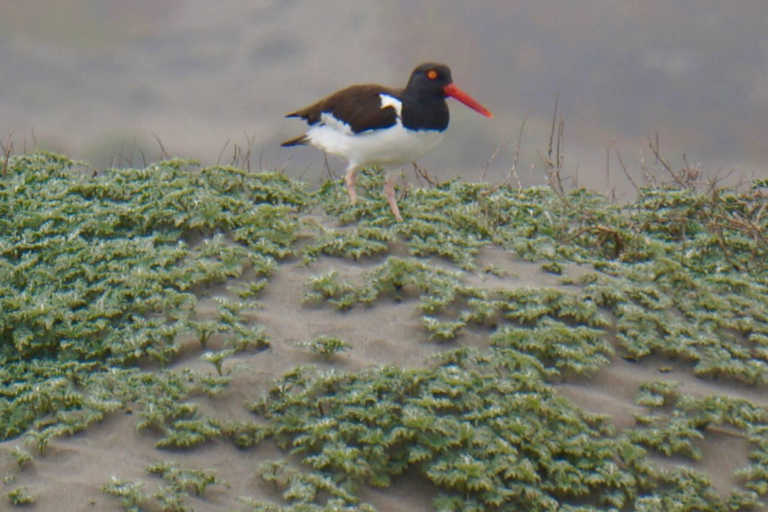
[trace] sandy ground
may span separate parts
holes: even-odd
[[[369,308],[357,307],[342,313],[327,305],[303,304],[306,278],[336,269],[343,278],[354,279],[367,269],[381,262],[385,256],[378,256],[361,263],[335,258],[322,258],[307,266],[298,258],[282,262],[259,299],[262,309],[255,313],[255,320],[266,327],[272,345],[268,351],[234,357],[225,363],[225,370],[236,366],[235,377],[229,388],[215,398],[196,398],[202,409],[222,419],[249,419],[246,403],[260,397],[268,381],[300,364],[331,365],[339,370],[354,371],[370,365],[393,364],[410,367],[424,364],[426,358],[439,351],[465,345],[488,346],[491,329],[469,328],[453,342],[440,344],[427,339],[415,298],[396,303],[383,298]],[[285,456],[268,441],[254,449],[240,450],[228,441],[218,440],[184,451],[156,449],[157,433],[134,430],[135,416],[119,411],[79,435],[54,441],[43,458],[31,447],[27,448],[36,455],[30,466],[19,472],[9,452],[16,446],[25,444],[23,438],[0,444],[0,475],[16,474],[15,481],[4,489],[23,484],[37,500],[32,510],[69,512],[122,510],[116,498],[101,491],[112,475],[147,483],[146,490],[154,490],[161,480],[143,471],[148,464],[172,460],[186,467],[216,469],[218,477],[230,486],[212,485],[202,498],[190,497],[187,505],[197,512],[241,510],[236,497],[271,498],[273,492],[255,473],[260,462]],[[632,403],[640,382],[658,380],[682,380],[681,392],[701,396],[724,393],[747,398],[768,407],[764,390],[695,378],[687,366],[649,358],[638,364],[617,358],[593,378],[572,380],[555,386],[561,394],[587,410],[609,414],[619,429],[633,425],[633,414],[644,410]],[[693,466],[709,474],[719,490],[725,492],[733,486],[732,471],[747,463],[747,442],[740,436],[721,430],[708,432],[701,445],[705,458]],[[466,282],[482,282],[489,287],[545,286],[562,288],[559,277],[543,272],[538,264],[518,260],[501,249],[484,249],[477,258],[478,268],[492,264],[510,273],[509,277],[465,273]],[[431,509],[431,485],[414,475],[404,475],[388,490],[364,490],[362,497],[383,512]],[[295,346],[297,342],[310,340],[321,334],[338,336],[354,347],[338,355],[329,363]],[[173,368],[191,367],[209,372],[211,365],[199,359],[200,349],[190,344]],[[572,276],[594,271],[573,265],[566,267],[565,275]],[[667,459],[659,464],[690,463],[682,459]],[[672,366],[672,370],[661,374],[661,366]],[[393,246],[392,253],[400,253],[403,249]],[[449,266],[446,262],[434,260],[435,264]],[[8,506],[4,497],[0,509]]]

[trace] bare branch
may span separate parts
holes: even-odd
[[[639,192],[639,188],[635,181],[633,180],[626,167],[623,161],[623,158],[617,148],[615,151],[620,163],[620,165],[625,175],[630,182],[633,186],[636,192]]]
[[[13,143],[12,136],[15,130],[12,130],[7,136],[5,144],[0,143],[3,153],[3,162],[2,177],[6,178],[8,168],[9,160],[10,156],[13,151]]]
[[[655,156],[657,163],[661,163],[663,168],[669,173],[678,185],[684,188],[689,188],[671,168],[663,158],[660,154],[658,144],[658,132],[656,132],[656,143],[649,137],[648,139],[650,148],[653,152]]]
[[[251,160],[252,148],[254,139],[249,137],[247,133],[244,130],[244,134],[246,141],[247,145],[247,149],[245,154],[243,155],[241,149],[241,156],[242,162],[246,168],[247,172],[251,172]]]
[[[216,162],[216,166],[219,166],[221,161],[221,159],[230,142],[230,139],[227,139],[224,146],[219,154]]]
[[[327,153],[323,150],[324,163],[324,167],[327,173],[329,181],[330,180],[334,180],[339,178],[333,171],[328,161]]]
[[[170,159],[170,157],[165,148],[159,136],[152,132],[152,135],[155,139],[159,146],[161,151],[161,155],[160,157],[161,161]]]
[[[516,168],[519,161],[521,146],[522,137],[524,130],[525,126],[530,115],[530,113],[525,116],[525,117],[521,123],[518,135],[518,139],[514,156],[513,163],[507,176],[502,183],[508,183],[512,175],[517,181],[518,186],[518,190],[522,190],[522,183],[519,177],[516,172]]]
[[[438,185],[438,182],[432,178],[426,170],[422,168],[415,162],[411,163],[413,164],[415,174],[420,183],[422,178],[428,185],[434,188]]]
[[[552,122],[547,154],[549,163],[552,159],[553,145],[554,143],[555,129],[557,118],[557,112],[559,100],[560,91],[558,90],[554,107]]]
[[[606,147],[606,194],[610,189],[611,174],[610,171],[610,150],[613,145],[619,140],[614,138]]]

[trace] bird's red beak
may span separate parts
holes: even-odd
[[[446,95],[454,98],[481,114],[489,118],[493,118],[493,114],[468,94],[452,83],[450,83],[443,88]]]

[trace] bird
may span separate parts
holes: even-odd
[[[490,111],[453,83],[451,71],[448,65],[428,61],[417,66],[412,72],[406,86],[402,89],[370,84],[354,85],[338,91],[309,106],[288,114],[286,118],[300,118],[310,125],[305,134],[282,143],[282,147],[311,145],[328,154],[339,156],[348,162],[344,179],[351,204],[357,204],[356,173],[366,167],[378,167],[387,172],[384,192],[393,215],[400,222],[402,218],[395,198],[393,173],[419,158],[440,144],[449,123],[449,110],[445,98],[452,97],[488,118],[494,117]]]

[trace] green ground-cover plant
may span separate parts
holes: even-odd
[[[337,337],[321,335],[313,340],[304,342],[297,343],[298,347],[306,349],[329,360],[339,353],[346,350],[351,350],[353,346]]]
[[[555,340],[572,337],[571,347],[562,346],[560,364],[567,365],[576,373],[593,372],[608,361],[604,356],[614,352],[608,341],[616,337],[622,357],[638,359],[654,353],[692,361],[696,375],[729,378],[755,384],[768,382],[768,337],[765,333],[768,319],[768,286],[735,275],[695,276],[668,259],[630,265],[619,263],[602,264],[600,275],[591,274],[580,287],[567,290],[523,287],[506,290],[491,290],[463,284],[462,274],[440,268],[417,259],[390,257],[363,274],[361,283],[342,282],[335,271],[308,280],[307,300],[327,301],[343,311],[357,305],[369,305],[387,295],[397,301],[417,293],[425,328],[432,338],[439,340],[453,339],[468,323],[485,325],[532,338],[529,350],[539,345],[540,355],[553,356]],[[587,345],[572,343],[588,331]],[[554,333],[553,325],[560,325],[561,335],[553,337]]]
[[[765,236],[768,220],[765,214],[766,193],[758,180],[752,189],[744,192],[716,189],[703,193],[693,187],[664,185],[639,189],[637,201],[626,206],[613,204],[600,194],[580,189],[561,194],[549,187],[519,188],[504,184],[464,183],[454,180],[431,188],[409,190],[402,202],[405,220],[397,229],[416,255],[443,255],[462,265],[469,264],[477,248],[491,242],[514,251],[519,256],[530,259],[558,259],[589,263],[606,260],[634,263],[666,256],[676,260],[692,270],[699,272],[705,269],[765,272],[768,241]],[[328,181],[317,196],[324,208],[344,221],[345,202],[343,183]],[[381,218],[386,216],[376,209],[360,206],[359,222],[388,226]],[[382,179],[376,173],[361,173],[360,178],[366,189],[374,189]]]
[[[590,375],[608,363],[612,352],[632,360],[656,354],[689,362],[697,377],[737,380],[761,387],[768,383],[768,220],[765,183],[757,180],[749,191],[700,191],[689,185],[641,188],[637,202],[622,207],[595,193],[453,181],[430,188],[404,190],[400,200],[405,222],[395,223],[380,192],[381,175],[361,172],[364,193],[357,207],[349,206],[343,183],[328,181],[315,193],[277,173],[250,173],[223,166],[199,170],[191,163],[172,159],[143,169],[108,170],[94,174],[57,155],[38,153],[8,159],[0,192],[0,440],[23,435],[42,454],[56,437],[76,433],[120,408],[135,412],[136,427],[156,432],[160,448],[184,448],[225,436],[244,448],[271,437],[304,459],[302,469],[276,468],[288,505],[243,501],[247,508],[264,512],[353,512],[372,509],[356,501],[358,485],[386,486],[408,469],[433,483],[439,511],[525,510],[749,510],[768,489],[768,427],[753,403],[715,397],[694,400],[677,394],[673,385],[651,384],[641,387],[638,402],[651,408],[634,429],[614,434],[608,418],[587,414],[559,396],[549,383],[555,376]],[[253,405],[261,421],[245,423],[206,416],[199,411],[198,399],[214,399],[233,377],[225,360],[237,352],[268,347],[267,333],[252,321],[258,295],[283,258],[303,255],[308,264],[324,256],[358,259],[377,255],[402,242],[412,256],[383,258],[356,283],[343,282],[335,272],[309,280],[308,299],[329,302],[342,310],[386,300],[414,301],[433,340],[452,340],[469,324],[485,328],[491,347],[444,351],[426,369],[372,368],[357,373],[323,372],[299,367],[274,383],[265,399]],[[751,464],[738,473],[746,487],[721,500],[705,477],[691,469],[658,469],[648,462],[646,451],[697,458],[699,440],[709,426],[735,429],[749,441]],[[479,250],[490,244],[563,275],[568,288],[510,288],[464,284]],[[135,483],[114,481],[111,488],[131,511],[147,499],[168,510],[187,510],[185,498],[192,488],[170,482],[151,496]],[[205,371],[156,369],[176,360],[181,337],[196,339],[212,366]],[[342,227],[317,229],[316,237],[301,247],[294,242],[303,228],[298,214],[314,206],[324,209]],[[570,278],[568,262],[594,269],[582,278]],[[202,296],[216,305],[216,313],[201,315],[197,307]]]
[[[198,172],[182,168],[182,162],[165,162],[144,170],[112,170],[93,178],[71,169],[73,163],[45,153],[11,159],[9,174],[0,190],[1,219],[0,272],[4,273],[3,322],[4,355],[29,357],[59,355],[71,358],[102,358],[119,361],[145,353],[149,345],[162,345],[165,333],[160,326],[139,325],[147,333],[139,336],[132,352],[112,337],[114,327],[151,314],[169,314],[193,308],[195,299],[189,288],[241,276],[247,264],[257,276],[268,274],[274,267],[273,257],[288,254],[298,222],[287,214],[292,192],[294,208],[306,199],[303,191],[284,178],[271,175],[249,175],[235,170],[216,168]],[[194,230],[212,235],[195,249]],[[280,197],[285,204],[259,203],[257,197]],[[242,245],[225,243],[223,232]]]
[[[15,446],[11,452],[11,456],[12,455],[19,469],[23,469],[31,465],[34,459],[34,457],[26,450],[20,446]]]
[[[244,497],[240,501],[245,505],[243,511],[250,512],[376,512],[375,508],[368,504],[347,504],[340,500],[336,499],[331,499],[322,504],[298,502],[291,502],[286,505],[277,504],[269,502],[259,501],[252,498]]]
[[[343,224],[357,222],[359,227],[348,233],[344,233],[341,239],[329,240],[327,230],[317,243],[310,247],[310,257],[321,251],[327,254],[345,255],[358,259],[361,255],[378,252],[387,246],[383,244],[397,236],[405,241],[410,253],[416,256],[442,256],[464,268],[474,268],[472,258],[482,247],[490,242],[490,230],[484,225],[486,217],[482,215],[472,197],[460,197],[455,193],[458,189],[453,182],[426,189],[411,189],[402,204],[408,218],[407,222],[396,224],[387,212],[388,205],[379,194],[370,194],[368,190],[379,190],[383,184],[381,173],[365,171],[358,174],[361,191],[365,191],[357,206],[350,208],[347,197],[338,182],[327,181],[315,196],[327,213],[336,215]]]
[[[161,462],[147,466],[146,471],[151,474],[158,476],[164,481],[164,485],[160,485],[155,492],[151,493],[144,490],[146,484],[139,482],[126,481],[114,476],[110,481],[102,487],[102,492],[119,497],[121,505],[129,512],[136,512],[149,509],[153,510],[157,507],[165,512],[188,512],[193,510],[187,503],[191,491],[197,496],[203,496],[207,488],[211,485],[228,485],[216,477],[215,472],[210,470],[185,468],[170,462]]]
[[[768,316],[768,286],[758,279],[750,280],[730,270],[727,274],[695,275],[672,260],[660,259],[652,262],[634,265],[631,269],[621,265],[611,265],[603,268],[604,272],[614,275],[610,278],[602,277],[585,288],[583,293],[597,304],[608,309],[616,318],[616,337],[627,358],[639,359],[653,353],[689,360],[694,363],[694,372],[701,376],[724,377],[755,384],[768,383],[768,360],[766,350],[766,320]]]
[[[303,186],[275,173],[247,173],[237,169],[216,167],[198,171],[192,163],[172,159],[143,169],[114,169],[96,173],[85,172],[77,163],[47,152],[9,158],[0,189],[0,380],[0,439],[17,436],[30,428],[39,448],[44,451],[49,439],[78,431],[126,402],[116,389],[106,390],[94,384],[98,376],[153,360],[166,365],[177,357],[179,336],[196,333],[204,347],[213,334],[237,351],[267,346],[265,332],[242,315],[242,304],[221,298],[218,318],[200,318],[195,310],[199,294],[237,278],[258,288],[240,300],[250,299],[276,267],[276,259],[290,254],[299,224],[294,213],[309,201]],[[178,415],[169,409],[164,417],[173,418]]]
[[[23,486],[19,486],[10,491],[6,493],[6,496],[9,500],[11,504],[15,506],[28,505],[35,503],[35,498],[31,495],[29,493],[27,488]]]
[[[679,454],[699,461],[703,455],[697,442],[706,436],[708,427],[725,427],[733,430],[747,439],[751,448],[749,455],[752,464],[737,471],[736,475],[746,480],[744,485],[754,493],[764,495],[768,493],[768,472],[765,464],[768,459],[768,410],[754,405],[746,400],[716,395],[703,398],[696,398],[675,392],[679,382],[652,382],[642,384],[636,402],[651,409],[651,415],[636,415],[637,426],[627,432],[628,437],[635,443],[655,450],[668,456]],[[660,406],[670,410],[663,413],[655,412]]]
[[[507,378],[497,377],[502,367],[485,362],[483,371],[446,363],[430,370],[408,370],[386,367],[345,375],[300,371],[288,377],[291,381],[274,383],[268,398],[254,405],[255,410],[274,422],[273,438],[305,457],[306,464],[334,475],[344,487],[353,490],[362,483],[384,487],[409,467],[418,468],[445,494],[436,505],[444,510],[451,499],[459,506],[510,506],[526,504],[531,510],[546,509],[559,499],[574,498],[594,492],[598,495],[609,487],[589,475],[613,465],[611,443],[605,436],[609,429],[603,417],[585,415],[562,400],[539,378],[518,379],[513,373]],[[462,360],[468,367],[472,358]]]
[[[163,462],[147,466],[148,472],[159,476],[181,491],[186,492],[193,491],[195,495],[200,496],[204,494],[207,487],[214,484],[227,485],[215,476],[215,472],[207,470],[184,468],[175,463]]]
[[[642,405],[648,407],[652,412],[656,409],[671,405],[672,401],[678,397],[676,390],[683,384],[678,381],[671,381],[667,382],[658,381],[642,383],[639,388],[639,392],[635,400],[638,405]]]
[[[505,326],[492,336],[492,343],[498,347],[508,347],[534,356],[546,366],[558,372],[565,378],[572,374],[592,374],[610,362],[608,358],[614,351],[604,332],[585,326],[572,326],[556,320],[546,319],[541,321],[532,329],[528,329],[511,326]]]
[[[442,269],[413,258],[406,259],[390,257],[364,274],[360,285],[339,281],[336,272],[309,279],[306,300],[326,300],[340,309],[347,309],[356,304],[370,304],[386,294],[397,300],[408,293],[418,292],[425,328],[433,339],[446,340],[455,338],[459,331],[470,322],[497,325],[503,318],[525,328],[507,326],[495,336],[496,341],[506,337],[509,343],[516,343],[528,338],[524,348],[536,351],[543,360],[562,368],[566,373],[590,373],[608,362],[605,355],[613,353],[605,331],[591,327],[605,328],[611,324],[592,299],[556,289],[517,288],[510,290],[488,290],[463,284],[461,274]],[[574,326],[582,323],[588,326]]]
[[[258,473],[263,480],[272,484],[276,490],[282,492],[282,498],[290,502],[312,503],[317,501],[324,495],[331,499],[340,500],[347,504],[355,504],[359,502],[358,498],[335,483],[331,478],[318,472],[304,471],[291,467],[283,460],[269,461],[259,464]]]
[[[312,503],[313,509],[324,505],[315,501],[321,490],[337,489],[343,502],[352,503],[361,484],[387,488],[403,472],[420,474],[434,485],[436,511],[505,509],[591,511],[604,510],[752,510],[763,491],[759,461],[763,456],[759,442],[751,457],[757,462],[742,472],[749,490],[736,489],[723,500],[703,474],[686,468],[658,469],[649,463],[644,447],[659,449],[643,425],[617,436],[605,416],[586,414],[559,396],[544,379],[546,371],[536,358],[510,348],[489,350],[461,349],[442,353],[428,369],[407,369],[385,366],[348,374],[302,367],[273,382],[266,397],[252,405],[255,413],[269,422],[263,433],[298,456],[310,470],[289,469],[285,462],[273,462],[261,467],[262,477],[274,483],[292,505],[286,506],[250,501],[253,510],[303,510],[295,502]],[[762,428],[766,412],[742,401],[717,396],[701,400],[686,398],[677,407],[684,412],[688,428],[699,431],[710,425],[726,424],[747,429],[755,437]],[[683,436],[668,431],[660,435],[678,444],[667,452],[695,454],[695,447]],[[674,386],[650,385],[648,389],[668,394]]]
[[[625,206],[613,204],[600,195],[582,189],[564,193],[545,186],[519,190],[510,186],[452,181],[426,189],[409,190],[402,203],[406,221],[393,227],[377,208],[362,206],[354,218],[361,225],[376,225],[378,230],[396,230],[414,255],[444,255],[467,270],[472,268],[472,256],[481,246],[493,243],[527,259],[548,261],[544,265],[562,272],[561,262],[569,261],[594,266],[597,271],[579,294],[564,294],[577,302],[584,301],[592,308],[590,326],[614,331],[622,356],[633,359],[659,354],[691,361],[698,376],[735,379],[757,385],[768,382],[768,272],[768,259],[768,196],[758,180],[750,190],[697,189],[698,183],[680,180],[677,184],[640,188],[637,201]],[[447,317],[425,310],[424,326],[432,337],[439,340],[454,338],[469,321],[497,324],[497,314],[527,322],[554,316],[545,290],[532,290],[533,302],[518,294],[505,303],[465,290],[463,298],[478,306],[475,311],[463,309],[459,316]],[[387,285],[371,273],[362,288],[339,282],[330,274],[310,283],[314,298],[326,297],[343,310],[377,297]],[[348,223],[338,202],[343,200],[343,184],[327,182],[317,197],[326,210]],[[429,305],[435,295],[436,309],[456,299],[450,293],[434,294],[421,289],[422,300]],[[361,176],[375,188],[380,177],[369,173]],[[446,286],[454,295],[461,285],[453,283]],[[425,281],[415,270],[412,283]]]
[[[470,288],[462,286],[458,273],[432,265],[414,258],[388,257],[383,263],[366,272],[360,285],[356,285],[346,282],[339,282],[337,273],[332,271],[324,276],[311,278],[308,283],[309,290],[305,296],[305,301],[328,301],[342,311],[358,304],[370,305],[382,296],[389,296],[398,302],[405,294],[418,293],[421,299],[420,308],[425,313],[431,313],[451,303],[460,295],[470,295],[475,292]]]
[[[309,263],[317,259],[320,254],[345,257],[357,260],[367,256],[387,251],[389,247],[388,242],[392,241],[395,235],[392,230],[362,221],[357,226],[340,229],[333,229],[321,228],[321,233],[313,243],[304,248],[303,255],[305,262]]]
[[[144,490],[144,484],[139,482],[127,481],[117,477],[113,476],[110,481],[102,487],[102,492],[115,496],[120,498],[120,503],[127,512],[141,512],[141,505],[147,498],[147,494]]]
[[[375,508],[369,504],[360,502],[356,495],[348,492],[337,484],[334,480],[321,472],[302,470],[291,467],[283,460],[262,462],[258,467],[257,473],[265,481],[271,483],[275,491],[279,492],[286,504],[281,504],[243,497],[239,500],[246,506],[243,510],[250,512],[376,512]]]
[[[470,198],[457,196],[450,183],[439,187],[414,190],[408,201],[409,221],[398,226],[397,231],[407,243],[412,255],[422,257],[437,255],[445,257],[462,268],[469,269],[474,268],[473,257],[482,247],[490,243],[491,230],[487,219],[480,210],[481,206]]]

